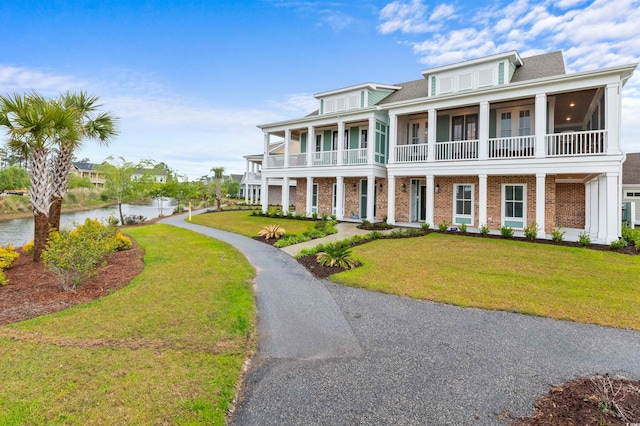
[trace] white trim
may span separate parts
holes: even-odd
[[[505,223],[506,220],[518,221],[522,220],[523,224],[522,228],[511,227],[514,229],[518,229],[518,230],[526,228],[527,224],[527,183],[503,183],[501,190],[501,226],[506,226]],[[511,217],[507,217],[506,214],[505,201],[506,203],[506,186],[523,186],[523,218]]]
[[[471,183],[453,183],[453,193],[452,197],[453,201],[452,212],[452,224],[461,224],[455,221],[457,217],[471,219],[471,223],[467,226],[475,226],[475,184]],[[456,213],[457,201],[456,194],[456,190],[458,186],[471,186],[471,215],[459,214]]]

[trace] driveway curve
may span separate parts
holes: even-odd
[[[534,401],[553,385],[581,376],[599,373],[620,374],[633,379],[640,379],[640,332],[595,326],[510,313],[458,307],[392,296],[338,285],[314,278],[292,258],[279,250],[246,237],[185,222],[183,215],[162,219],[165,223],[189,229],[219,239],[237,247],[256,268],[255,292],[258,310],[258,350],[246,375],[237,406],[230,423],[236,425],[482,425],[506,424],[501,415],[506,409],[515,415],[531,415]]]

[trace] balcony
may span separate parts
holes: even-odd
[[[492,160],[503,160],[533,158],[536,154],[536,135],[523,136],[491,138],[484,145],[477,140],[435,142],[434,162],[444,161],[476,160],[483,157],[480,155],[484,149],[484,158]],[[546,157],[567,157],[597,155],[604,155],[607,151],[607,130],[602,130],[559,133],[545,135],[544,140],[546,151]],[[428,144],[396,145],[394,154],[396,163],[416,163],[428,161]]]
[[[340,157],[338,150],[311,152],[311,166],[317,167],[338,166],[338,158],[342,158],[341,166],[360,165],[369,164],[369,153],[367,148],[359,148],[355,149],[344,149]],[[308,163],[307,160],[307,153],[298,153],[289,155],[288,167],[292,168],[299,167],[306,167]],[[285,155],[280,154],[276,155],[269,155],[267,159],[267,168],[273,169],[276,168],[285,168]],[[374,161],[378,164],[385,164],[387,158],[381,153],[374,153]]]

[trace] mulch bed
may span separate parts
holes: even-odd
[[[582,377],[558,386],[554,386],[534,404],[535,412],[531,417],[521,418],[515,418],[506,412],[506,417],[510,419],[513,426],[553,426],[557,425],[574,426],[593,425],[616,426],[621,425],[640,424],[640,381],[634,381],[619,377],[610,377],[606,375],[589,378]]]
[[[134,243],[134,247],[129,250],[114,253],[108,257],[106,266],[100,268],[98,275],[74,291],[64,291],[54,275],[44,267],[43,263],[33,263],[31,257],[18,248],[20,256],[11,268],[4,271],[9,283],[0,287],[0,326],[63,310],[69,307],[90,301],[112,293],[126,285],[143,270],[144,266],[143,260],[144,250]]]

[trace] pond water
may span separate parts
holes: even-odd
[[[21,246],[33,239],[34,227],[33,217],[21,218],[4,221],[0,221],[0,245],[5,245],[9,243],[17,247]],[[141,215],[149,219],[171,214],[175,206],[172,200],[167,200],[161,201],[155,200],[151,203],[142,205],[138,204],[122,204],[123,215]],[[72,229],[75,223],[82,223],[87,218],[97,219],[103,221],[112,216],[119,218],[119,214],[117,205],[102,208],[70,213],[63,213],[61,216],[61,229]]]

